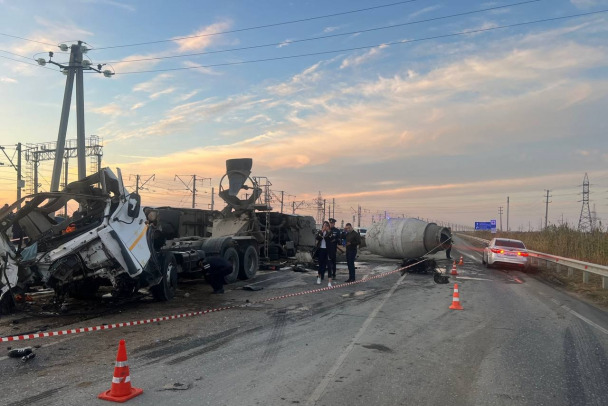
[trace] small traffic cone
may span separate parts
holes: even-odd
[[[456,310],[463,310],[463,308],[460,303],[459,293],[458,286],[457,284],[454,285],[453,300],[452,304],[449,308],[449,309]]]
[[[463,257],[461,254],[460,259],[458,265],[463,265]]]
[[[126,348],[124,340],[120,340],[116,361],[114,373],[110,390],[103,392],[98,395],[100,399],[122,403],[130,399],[143,393],[143,389],[131,387],[130,375],[128,366]]]
[[[450,273],[452,275],[458,275],[457,269],[456,266],[456,261],[454,261],[453,264],[453,266]]]

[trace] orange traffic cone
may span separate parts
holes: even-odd
[[[103,392],[98,395],[100,399],[122,403],[130,399],[143,393],[143,389],[131,387],[130,375],[128,366],[126,348],[124,340],[120,340],[116,361],[114,373],[110,390]]]
[[[454,285],[453,300],[452,304],[449,308],[449,309],[456,310],[463,310],[463,308],[460,303],[459,293],[458,286],[457,284]]]
[[[453,262],[453,268],[452,266],[451,273],[449,274],[454,275],[458,275],[457,269],[456,266],[456,261]]]
[[[458,265],[463,265],[463,257],[461,254],[460,259]]]

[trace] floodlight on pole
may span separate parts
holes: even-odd
[[[43,58],[39,58],[36,60],[39,65],[41,66],[45,66],[46,64],[46,60]]]
[[[68,51],[69,47],[65,44],[61,44],[57,46],[61,49],[61,51],[65,52]]]

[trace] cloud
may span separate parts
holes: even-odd
[[[149,98],[155,100],[153,99],[158,99],[160,96],[173,93],[175,90],[174,86],[169,88],[167,88],[158,91],[149,95]]]
[[[84,0],[86,3],[97,4],[105,5],[117,8],[121,8],[128,11],[133,12],[137,11],[135,7],[118,1],[108,0]]]
[[[282,48],[287,46],[293,41],[290,39],[288,39],[283,41],[276,47],[278,48]]]
[[[122,107],[116,103],[111,103],[104,106],[91,108],[90,111],[94,113],[103,115],[112,116],[122,116],[127,114],[127,111]]]
[[[146,104],[142,102],[137,102],[139,103],[135,103],[130,109],[131,110],[136,110],[144,106]]]
[[[184,94],[178,97],[177,100],[179,102],[184,102],[190,99],[200,92],[198,91],[200,90],[194,90],[192,91]]]
[[[607,2],[604,0],[570,0],[571,3],[575,6],[579,8],[586,9],[601,5],[605,5]]]
[[[172,83],[173,76],[169,74],[164,73],[158,75],[152,79],[146,82],[139,83],[133,87],[133,92],[140,92],[147,93],[150,99],[158,99],[160,96],[173,93],[177,89],[174,87],[169,85],[168,82]]]
[[[439,5],[433,5],[435,6],[430,6],[422,9],[413,13],[411,13],[408,17],[411,19],[418,17],[421,15],[440,9],[442,7]]]
[[[295,93],[310,87],[320,80],[322,76],[318,69],[321,65],[321,61],[307,68],[300,73],[293,76],[289,81],[275,85],[270,86],[266,89],[272,94],[276,94],[284,96]]]
[[[221,21],[202,28],[191,34],[181,37],[176,37],[173,39],[177,45],[180,52],[193,51],[200,51],[206,49],[216,42],[220,41],[221,36],[212,34],[229,30],[233,24],[229,21]],[[183,38],[185,37],[192,37],[190,38]]]
[[[196,68],[193,71],[207,75],[211,75],[218,76],[223,75],[223,73],[216,71],[211,68],[203,67],[200,64],[189,61],[183,62],[184,67],[189,67]]]
[[[345,58],[342,62],[340,69],[343,69],[349,67],[357,66],[367,62],[379,55],[381,50],[388,47],[388,45],[383,44],[379,46],[371,49],[362,55],[350,57]]]
[[[0,82],[3,83],[17,83],[19,82],[15,79],[7,77],[0,77]]]

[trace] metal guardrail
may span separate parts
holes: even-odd
[[[590,274],[596,274],[602,277],[602,289],[608,289],[608,266],[600,265],[577,260],[529,250],[530,265],[534,267],[543,267],[549,270],[561,271],[565,269],[568,273],[568,276],[573,276],[575,269],[582,271],[583,279],[583,283],[589,283],[589,278]],[[458,237],[468,238],[487,244],[489,240],[458,233]]]

